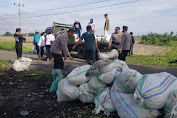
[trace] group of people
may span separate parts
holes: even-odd
[[[84,40],[84,50],[85,56],[87,63],[91,65],[92,64],[96,61],[95,56],[95,48],[97,52],[101,52],[100,51],[97,45],[97,40],[95,37],[95,25],[92,18],[90,21],[87,26],[86,29],[87,31],[81,35],[82,29],[80,22],[77,21],[79,20],[75,20],[74,27],[69,29],[68,31],[59,35],[55,38],[53,34],[53,31],[51,31],[47,34],[44,32],[40,34],[39,31],[36,31],[34,37],[33,43],[35,46],[38,55],[40,60],[43,56],[44,52],[44,47],[46,47],[47,59],[48,62],[53,56],[54,60],[54,69],[63,69],[64,67],[64,62],[67,58],[68,57],[72,60],[74,60],[72,56],[70,54],[68,48],[68,42],[69,38],[74,36],[75,32],[79,37],[79,41],[72,47],[73,51],[79,43],[83,40]],[[125,61],[128,54],[128,53],[133,54],[130,50],[133,49],[134,38],[131,34],[127,32],[128,30],[128,26],[123,26],[123,30],[121,33],[120,28],[121,27],[116,27],[114,32],[111,36],[108,46],[108,49],[115,49],[119,52],[120,52],[118,59]],[[17,27],[15,35],[14,33],[14,35],[16,42],[16,47],[17,57],[19,60],[22,56],[22,47],[23,41],[25,41],[27,37],[23,38],[20,34],[21,34],[21,29]],[[106,20],[104,26],[105,38],[107,38],[108,34],[109,27],[109,23],[108,14],[104,14]],[[63,54],[64,56],[64,61],[63,58]]]

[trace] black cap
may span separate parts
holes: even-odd
[[[128,26],[123,26],[123,30],[124,28],[127,32],[128,29]]]
[[[104,14],[104,16],[108,16],[108,14]]]
[[[18,32],[22,30],[20,28],[16,28],[16,32]]]
[[[120,27],[116,27],[115,30],[120,30]]]
[[[131,35],[133,35],[133,32],[130,32]]]

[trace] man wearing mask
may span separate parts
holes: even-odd
[[[118,58],[121,60],[125,61],[126,59],[126,57],[130,51],[130,47],[132,43],[132,38],[131,34],[127,32],[128,28],[128,26],[123,26],[123,34],[122,39],[120,45],[120,47],[118,49],[119,53],[121,50],[121,53],[120,53]]]
[[[89,23],[87,24],[90,25],[92,28],[92,33],[95,33],[95,23],[94,23],[92,18],[91,18]]]
[[[75,35],[76,33],[79,37],[80,40],[81,32],[82,32],[82,28],[80,22],[79,23],[77,19],[76,18],[74,25]]]

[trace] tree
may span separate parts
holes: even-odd
[[[3,35],[6,36],[13,36],[13,34],[9,32],[7,32]]]

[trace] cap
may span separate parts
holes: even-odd
[[[37,31],[36,29],[36,33],[39,33],[38,29]]]
[[[104,14],[104,16],[108,16],[108,14]]]
[[[16,32],[18,32],[22,30],[20,28],[16,28]]]
[[[120,27],[116,27],[115,30],[120,30]]]

